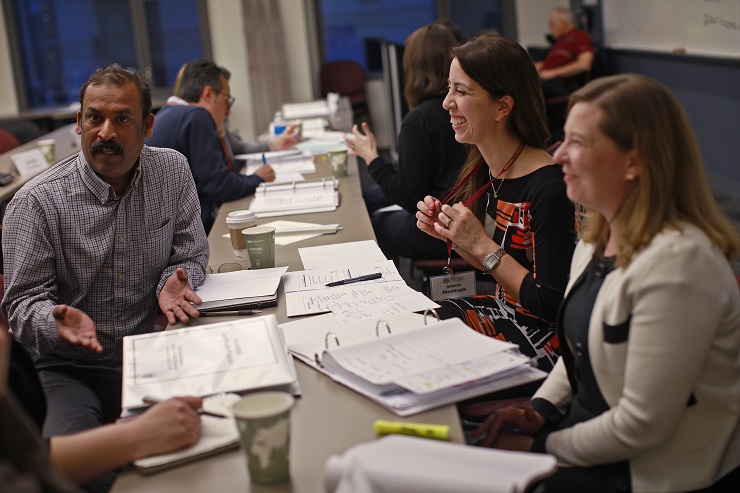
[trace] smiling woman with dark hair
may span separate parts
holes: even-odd
[[[449,89],[444,102],[457,142],[468,144],[469,156],[459,175],[456,191],[444,205],[444,197],[428,195],[418,203],[417,224],[420,230],[452,246],[467,262],[495,278],[495,293],[441,301],[439,313],[442,318],[459,317],[478,332],[517,344],[522,352],[533,358],[540,370],[550,371],[560,352],[554,324],[567,280],[567,272],[575,242],[575,216],[573,204],[566,197],[561,168],[545,150],[549,137],[546,123],[544,101],[537,72],[527,52],[515,42],[499,35],[483,35],[455,48],[448,79]]]

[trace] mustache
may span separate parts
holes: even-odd
[[[116,154],[123,154],[124,149],[121,145],[116,142],[112,140],[104,141],[106,140],[100,140],[102,141],[95,142],[92,147],[92,152],[93,154],[105,151],[111,151]]]

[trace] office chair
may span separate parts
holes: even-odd
[[[4,129],[0,129],[0,154],[4,153],[17,147],[21,145],[20,141],[12,134]]]
[[[349,98],[353,111],[354,118],[366,116],[368,112],[364,70],[359,63],[349,60],[341,60],[324,64],[321,69],[320,76],[320,83],[322,96],[324,97],[330,92],[338,93]]]

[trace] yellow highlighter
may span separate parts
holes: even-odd
[[[401,422],[381,420],[376,420],[373,426],[378,435],[397,434],[402,434],[441,440],[448,440],[449,432],[449,425],[424,424],[420,423]]]

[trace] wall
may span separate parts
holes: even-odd
[[[213,56],[215,62],[229,69],[231,73],[230,84],[231,95],[237,100],[229,118],[231,128],[238,129],[244,139],[252,139],[261,131],[256,131],[251,115],[251,88],[249,78],[247,74],[248,66],[248,60],[245,37],[242,27],[242,9],[240,0],[208,0],[207,4]]]
[[[740,100],[737,89],[740,85],[740,60],[735,61],[628,50],[604,49],[604,56],[609,73],[640,73],[654,78],[666,85],[684,106],[700,144],[707,172],[714,190],[740,199],[740,168],[737,164],[737,150],[735,146],[740,137]]]
[[[13,78],[13,74],[7,30],[6,29],[4,9],[0,7],[0,116],[9,115],[13,115],[18,113],[18,106],[16,100],[16,91]]]
[[[566,0],[516,0],[517,41],[524,47],[533,46],[547,46],[547,42],[545,36],[548,32],[548,18],[550,10],[556,6],[571,3]]]

